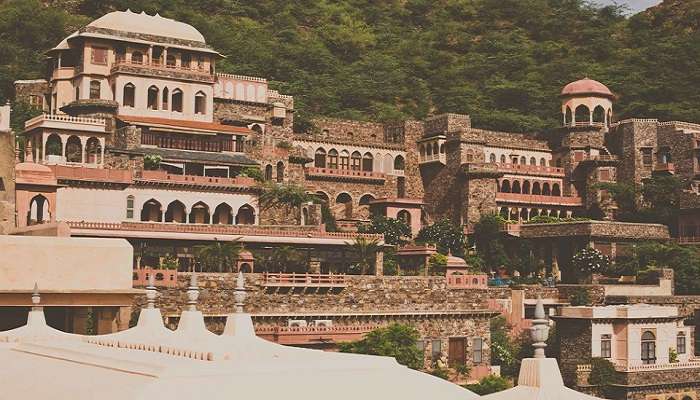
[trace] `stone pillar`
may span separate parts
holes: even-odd
[[[100,158],[100,165],[104,165],[105,144],[105,140],[104,138],[100,138],[101,153]]]
[[[376,252],[375,269],[375,275],[378,276],[383,276],[383,260],[384,252],[385,251],[381,250]]]

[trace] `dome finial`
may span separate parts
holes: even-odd
[[[533,326],[531,328],[531,338],[533,342],[534,352],[534,358],[546,358],[544,349],[547,345],[546,342],[549,336],[549,323],[545,313],[542,298],[538,295],[535,311],[535,318],[532,322]]]
[[[39,305],[41,301],[41,297],[39,291],[37,282],[35,282],[31,298],[33,306],[32,309],[33,311],[37,311],[42,309],[43,308]]]
[[[190,280],[190,286],[188,287],[187,294],[188,299],[187,303],[189,311],[196,311],[197,302],[199,295],[199,289],[197,285],[197,279],[196,274],[193,270]]]
[[[243,313],[244,310],[245,300],[247,297],[245,286],[245,279],[242,271],[239,272],[237,279],[236,286],[234,291],[235,309],[235,313]]]
[[[148,286],[146,287],[147,309],[151,309],[155,308],[155,302],[157,295],[157,290],[155,286],[155,281],[154,274],[150,273],[148,281]]]

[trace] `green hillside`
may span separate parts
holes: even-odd
[[[226,59],[219,63],[219,71],[268,77],[275,88],[295,96],[299,122],[314,115],[380,120],[427,116],[439,112],[469,113],[478,127],[517,131],[537,131],[560,124],[558,92],[565,83],[586,76],[605,82],[619,97],[616,109],[618,118],[631,116],[700,121],[700,67],[699,0],[666,0],[662,5],[627,19],[616,7],[595,8],[580,0],[357,0],[335,1],[209,0],[197,1],[175,0],[0,0],[0,102],[12,96],[12,81],[43,76],[45,65],[43,52],[76,29],[108,11],[127,9],[157,13],[193,24]]]

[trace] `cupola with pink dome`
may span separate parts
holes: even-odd
[[[567,127],[598,127],[607,128],[611,122],[612,118],[612,103],[615,98],[615,96],[609,88],[603,84],[597,81],[586,77],[586,78],[569,83],[561,90],[563,123]]]

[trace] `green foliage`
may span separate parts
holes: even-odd
[[[591,305],[592,302],[588,290],[582,289],[578,289],[570,296],[569,301],[572,306],[586,306]]]
[[[422,228],[416,237],[416,242],[423,243],[436,244],[438,252],[445,254],[450,250],[453,255],[460,256],[464,254],[464,248],[466,244],[466,238],[462,226],[454,224],[448,219],[442,219],[431,225]]]
[[[444,368],[437,366],[428,372],[430,373],[430,374],[437,377],[446,380],[450,379],[449,378],[449,370],[446,368]]]
[[[480,220],[474,226],[474,230],[472,238],[476,247],[477,254],[484,260],[484,268],[494,270],[502,266],[509,265],[510,263],[505,251],[500,228],[503,223],[503,218],[497,215],[488,214],[481,216]]]
[[[290,142],[286,141],[281,141],[276,144],[276,146],[277,148],[285,150],[289,150],[292,149],[292,145]]]
[[[399,265],[396,259],[395,252],[392,248],[387,248],[385,251],[383,263],[383,272],[385,276],[395,276],[399,274]]]
[[[503,377],[494,375],[489,375],[484,377],[477,383],[473,384],[465,385],[465,388],[479,395],[485,395],[502,391],[511,388],[512,386],[509,380]]]
[[[260,182],[264,182],[265,179],[264,174],[259,167],[255,166],[250,166],[242,169],[239,175],[239,176],[253,178],[255,181]]]
[[[469,365],[465,364],[459,364],[454,366],[454,368],[458,375],[465,377],[469,376],[471,372],[471,368]]]
[[[576,272],[580,280],[590,279],[592,274],[601,273],[606,273],[610,267],[610,261],[608,257],[604,255],[599,251],[593,248],[584,248],[577,252],[571,259],[571,269]]]
[[[669,348],[669,352],[668,356],[669,360],[669,363],[676,363],[680,360],[678,360],[678,355],[677,351],[673,348]]]
[[[447,264],[447,256],[439,253],[435,253],[429,257],[429,267],[432,269],[437,269],[441,270],[445,268]]]
[[[361,236],[357,236],[352,243],[346,243],[350,246],[350,250],[359,260],[360,275],[366,275],[375,264],[375,259],[377,252],[381,251],[383,246],[379,244],[379,239],[368,239]]]
[[[194,254],[201,267],[201,271],[208,272],[234,272],[235,264],[241,251],[243,250],[243,246],[238,241],[235,240],[226,242],[216,241],[211,244],[194,246]]]
[[[337,232],[338,230],[337,222],[328,204],[322,202],[321,206],[321,210],[322,222],[323,224],[324,222],[326,231],[331,232]]]
[[[572,222],[583,221],[587,221],[591,218],[579,217],[567,217],[563,218],[554,216],[543,215],[539,215],[534,217],[529,220],[524,222],[524,224],[538,224],[557,223]]]
[[[412,235],[410,226],[400,219],[388,218],[384,216],[373,216],[369,224],[362,224],[358,225],[358,233],[372,233],[383,234],[385,242],[392,245],[404,245],[408,243]]]
[[[511,327],[503,316],[499,316],[490,320],[491,348],[491,364],[500,366],[502,375],[510,377],[517,377],[519,368],[519,362],[515,357],[520,351],[520,343],[510,336]]]
[[[298,208],[303,204],[314,200],[314,196],[306,192],[303,186],[292,183],[280,183],[268,182],[260,186],[262,187],[262,193],[260,194],[259,201],[262,209],[267,209],[278,206],[288,206],[294,208]]]
[[[416,345],[417,341],[420,337],[417,329],[409,325],[397,324],[392,324],[386,327],[377,329],[369,333],[362,339],[358,341],[346,343],[340,343],[339,350],[342,352],[386,356],[393,357],[401,364],[413,369],[421,369],[423,366],[423,355]]]
[[[160,268],[167,269],[176,270],[179,266],[179,262],[178,258],[172,255],[167,255],[161,259],[161,263]]]
[[[607,396],[610,391],[610,386],[618,382],[618,381],[614,365],[611,361],[603,358],[592,358],[590,363],[591,365],[591,371],[588,380],[588,384],[598,386],[603,394]]]
[[[160,155],[147,154],[143,156],[144,168],[146,170],[157,170],[159,169],[162,158]]]
[[[700,254],[696,248],[680,246],[674,243],[664,244],[665,243],[645,242],[636,246],[632,256],[635,263],[646,268],[655,267],[667,267],[674,270],[675,286],[675,294],[685,294],[696,295],[700,294],[700,282],[697,278],[700,274]]]
[[[255,254],[256,269],[267,272],[304,273],[308,271],[308,262],[305,253],[290,246],[282,246],[274,248],[267,252]]]
[[[40,108],[33,106],[26,102],[22,101],[17,101],[12,104],[11,111],[11,122],[10,120],[11,129],[16,133],[20,133],[24,131],[24,125],[26,121],[36,116],[40,115],[43,112]]]

